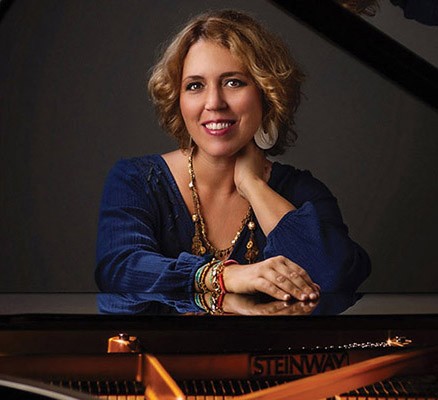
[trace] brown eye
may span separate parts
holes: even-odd
[[[231,80],[227,80],[225,84],[226,86],[232,88],[236,88],[244,86],[246,86],[246,84],[242,81],[238,79],[229,79]]]
[[[187,85],[186,86],[186,91],[195,91],[199,90],[204,86],[199,82],[192,82]]]

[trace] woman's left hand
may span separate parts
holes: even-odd
[[[271,232],[284,215],[290,211],[295,210],[295,206],[272,189],[268,184],[272,168],[272,164],[265,156],[264,152],[257,147],[255,143],[252,141],[240,151],[236,160],[234,172],[234,181],[239,194],[250,203],[260,226],[266,237]]]

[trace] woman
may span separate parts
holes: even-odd
[[[99,228],[96,279],[101,290],[112,292],[152,292],[173,291],[226,293],[264,293],[278,300],[316,301],[321,291],[355,290],[370,272],[369,256],[348,235],[335,199],[328,189],[308,172],[269,161],[265,156],[280,154],[295,138],[293,127],[295,111],[299,103],[302,74],[282,43],[250,17],[240,12],[226,10],[212,12],[196,17],[175,37],[153,70],[149,83],[149,91],[156,107],[161,125],[178,140],[180,149],[163,155],[152,155],[118,162],[109,174],[102,199]],[[202,309],[218,309],[221,298],[197,296],[197,303]]]

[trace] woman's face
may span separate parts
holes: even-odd
[[[262,120],[262,103],[260,91],[240,61],[228,49],[210,41],[200,40],[190,48],[183,65],[181,90],[180,95],[180,108],[186,127],[193,140],[198,145],[199,150],[215,157],[233,156],[251,141]]]

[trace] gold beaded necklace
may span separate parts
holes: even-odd
[[[204,220],[201,211],[201,207],[198,193],[196,187],[196,179],[193,166],[193,152],[194,148],[193,147],[188,157],[188,167],[190,178],[189,186],[192,196],[194,208],[194,214],[192,214],[192,220],[194,223],[195,230],[192,242],[192,253],[196,255],[203,255],[207,252],[211,254],[217,259],[221,259],[229,256],[234,248],[234,247],[244,228],[247,226],[250,232],[250,236],[246,246],[245,259],[250,263],[254,262],[259,252],[255,242],[254,232],[256,228],[252,207],[250,205],[248,211],[242,221],[242,225],[231,242],[230,246],[224,249],[217,249],[212,245],[207,236],[207,232]]]

